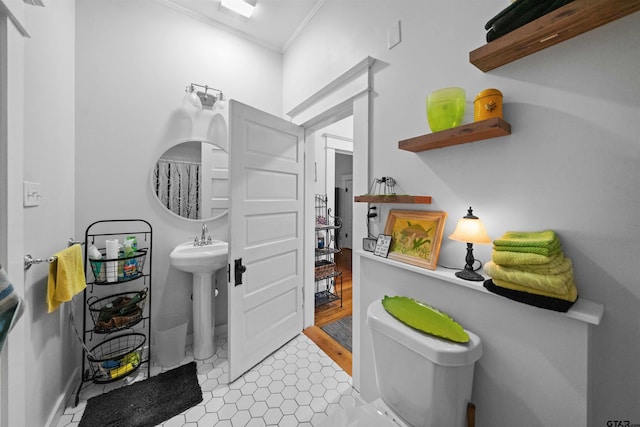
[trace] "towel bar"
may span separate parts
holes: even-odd
[[[34,258],[29,254],[28,254],[24,256],[24,269],[25,271],[29,269],[33,264],[39,264],[44,262],[51,263],[52,263],[57,260],[57,257],[53,256],[50,257],[45,259]]]
[[[46,259],[34,258],[29,254],[24,255],[24,271],[28,270],[33,264],[39,264],[44,262],[51,263],[57,260],[57,256],[52,256]],[[67,241],[68,247],[72,246],[76,244],[84,245],[84,242],[78,241],[71,237]]]

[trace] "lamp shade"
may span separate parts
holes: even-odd
[[[201,110],[202,104],[200,100],[193,87],[194,86],[187,86],[185,90],[185,94],[182,101],[182,108],[191,108],[196,107]]]
[[[459,220],[453,233],[449,237],[450,239],[462,242],[484,244],[491,243],[491,238],[489,237],[483,224],[478,217],[473,215],[471,208],[469,208],[468,214]]]

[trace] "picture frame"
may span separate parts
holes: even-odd
[[[374,255],[375,255],[387,258],[392,238],[392,235],[379,234],[377,239],[376,246],[374,251]]]
[[[394,210],[390,210],[383,234],[391,236],[391,242],[387,258],[432,270],[436,268],[440,250],[447,213],[442,211]]]

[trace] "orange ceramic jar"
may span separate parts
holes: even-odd
[[[487,89],[480,92],[476,97],[474,103],[474,122],[496,117],[503,118],[502,103],[502,93],[496,89]]]

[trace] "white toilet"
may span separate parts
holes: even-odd
[[[372,334],[373,351],[377,386],[380,398],[371,403],[334,413],[323,422],[322,426],[429,427],[465,427],[467,407],[471,395],[475,362],[482,356],[482,345],[479,337],[467,330],[470,340],[467,344],[454,343],[417,331],[402,323],[386,312],[380,300],[376,300],[367,309],[367,323]]]

